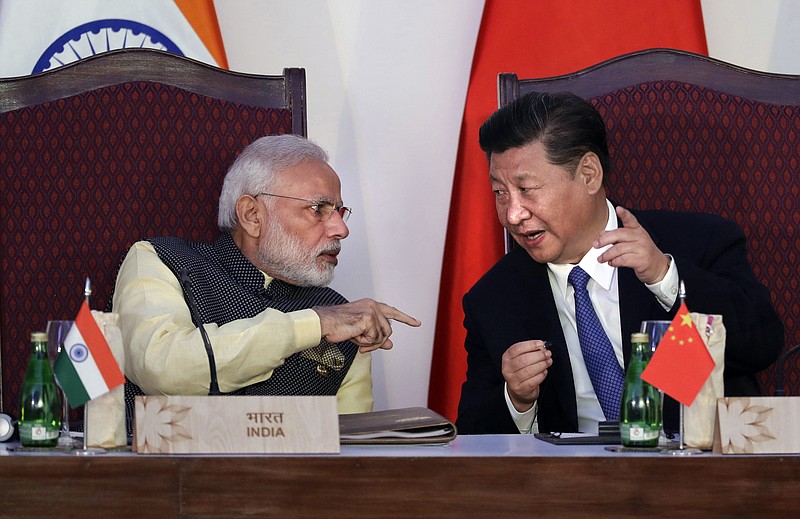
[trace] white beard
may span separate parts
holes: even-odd
[[[303,245],[295,236],[287,232],[279,222],[271,221],[265,234],[259,242],[257,256],[260,266],[275,277],[279,277],[299,286],[327,287],[333,281],[335,265],[327,262],[317,263],[318,256],[324,252],[339,251],[342,247],[337,239],[327,244],[323,244],[312,250],[304,250]]]

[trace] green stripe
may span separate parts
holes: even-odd
[[[76,408],[82,405],[90,399],[89,395],[84,386],[67,353],[63,349],[56,360],[54,367],[54,372],[70,406]]]

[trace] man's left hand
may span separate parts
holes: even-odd
[[[633,269],[638,279],[645,284],[651,285],[662,281],[669,268],[670,260],[654,243],[650,236],[630,211],[618,205],[616,213],[623,225],[617,229],[609,231],[603,231],[593,245],[596,249],[611,245],[609,249],[599,256],[598,261],[605,262],[614,267],[628,267]]]

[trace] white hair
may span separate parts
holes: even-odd
[[[295,166],[307,160],[316,160],[327,163],[328,155],[320,146],[304,138],[296,135],[285,134],[261,137],[250,144],[239,155],[229,169],[225,177],[219,201],[218,220],[220,230],[229,232],[235,229],[238,223],[236,212],[236,203],[242,195],[254,195],[261,192],[268,192],[273,185],[278,172]]]

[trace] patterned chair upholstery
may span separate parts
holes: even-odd
[[[147,236],[178,235],[197,240],[212,240],[216,233],[217,203],[224,173],[239,151],[261,135],[291,133],[306,135],[305,70],[285,69],[282,75],[268,76],[234,73],[160,51],[138,49],[109,52],[38,75],[0,80],[0,371],[3,412],[18,417],[19,396],[29,355],[30,332],[43,329],[49,319],[73,319],[81,303],[86,276],[92,280],[91,308],[104,310],[111,296],[119,264],[132,243]]]
[[[624,55],[568,75],[539,79],[519,79],[515,74],[499,74],[500,105],[531,91],[555,92],[569,91],[590,100],[603,116],[607,126],[612,164],[609,177],[610,199],[632,208],[684,210],[716,213],[736,221],[747,233],[749,258],[758,277],[771,290],[772,300],[785,325],[787,349],[800,342],[800,140],[800,76],[761,73],[683,51],[654,49]],[[783,374],[787,394],[800,394],[800,367],[796,358],[788,360]],[[775,392],[775,365],[759,376],[767,394]]]

